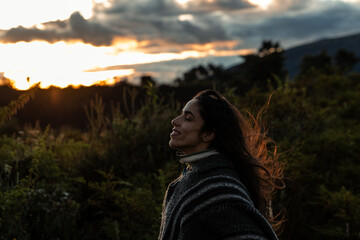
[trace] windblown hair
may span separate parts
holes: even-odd
[[[282,180],[282,167],[278,160],[278,155],[276,151],[276,145],[274,141],[266,135],[266,130],[262,118],[266,105],[254,118],[249,112],[249,117],[245,118],[235,106],[234,106],[219,93],[213,90],[205,90],[197,94],[194,98],[198,100],[200,114],[205,122],[201,131],[215,131],[215,137],[210,147],[228,156],[233,162],[241,180],[248,190],[256,208],[263,214],[275,228],[277,225],[272,213],[271,202],[272,196],[276,190],[283,187]],[[268,148],[270,144],[275,148],[270,152]]]

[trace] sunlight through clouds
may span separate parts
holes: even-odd
[[[26,90],[36,83],[41,82],[40,87],[47,88],[51,85],[61,87],[66,87],[70,85],[77,86],[81,85],[88,86],[101,82],[108,84],[114,84],[114,77],[118,79],[125,76],[129,76],[134,74],[134,69],[130,68],[126,69],[110,69],[109,66],[125,66],[158,62],[176,60],[181,60],[191,58],[202,58],[208,56],[229,56],[244,53],[244,50],[227,50],[217,51],[213,49],[217,45],[209,44],[193,46],[194,50],[187,50],[179,52],[147,53],[135,50],[137,44],[133,41],[124,42],[122,46],[119,41],[118,46],[128,50],[121,51],[115,54],[113,47],[96,47],[89,44],[59,42],[52,44],[42,41],[35,41],[28,43],[21,42],[13,44],[0,44],[0,51],[6,56],[15,56],[17,57],[0,58],[0,70],[6,78],[10,79],[13,87],[22,90]],[[237,42],[230,42],[225,44],[229,47],[233,47]],[[217,43],[220,47],[223,43]]]
[[[109,54],[111,49],[104,47],[95,47],[81,43],[69,44],[62,42],[51,44],[44,42],[37,41],[29,43],[0,44],[0,52],[7,56],[18,56],[11,58],[4,58],[0,59],[0,72],[4,72],[3,76],[9,79],[15,88],[23,90],[27,89],[37,82],[41,82],[41,88],[46,88],[52,85],[60,87],[66,87],[70,85],[76,86],[81,85],[89,86],[102,81],[106,81],[109,83],[116,77],[129,75],[134,73],[132,69],[125,69],[113,71],[91,72],[86,72],[87,69],[96,67],[96,64],[102,62],[109,64],[114,57]]]
[[[267,9],[269,5],[270,5],[273,0],[249,0],[249,2],[258,6],[263,9]]]
[[[175,0],[178,4],[183,5],[189,2],[190,1],[194,1],[192,0]]]
[[[134,69],[123,69],[121,70],[117,70],[98,72],[83,72],[75,71],[71,72],[71,70],[66,72],[57,72],[50,76],[45,71],[40,71],[26,72],[20,71],[7,73],[5,77],[10,78],[10,84],[15,88],[19,90],[26,90],[35,84],[40,82],[40,88],[48,88],[52,86],[63,88],[70,86],[76,87],[83,86],[90,86],[95,84],[99,84],[110,85],[115,84],[118,80],[113,76],[119,77],[123,77],[129,75],[134,74]],[[27,76],[31,75],[31,77]]]
[[[178,18],[180,21],[192,21],[194,19],[193,15],[189,14],[182,14],[184,15],[179,15]]]

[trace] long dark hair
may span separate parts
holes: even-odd
[[[277,225],[272,215],[271,200],[274,191],[282,187],[279,183],[282,183],[282,167],[278,162],[278,155],[276,152],[276,144],[274,144],[274,149],[271,154],[268,150],[269,143],[275,143],[272,139],[267,136],[261,119],[262,111],[254,118],[250,113],[248,118],[244,117],[237,108],[228,101],[218,92],[214,90],[205,90],[197,94],[194,98],[198,100],[200,114],[205,122],[201,131],[215,131],[215,137],[210,147],[215,149],[229,157],[233,162],[241,180],[248,190],[256,208],[274,225]]]

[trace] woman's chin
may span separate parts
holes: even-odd
[[[174,149],[176,149],[176,143],[173,143],[175,142],[171,139],[170,138],[169,145],[170,147]]]
[[[170,148],[180,151],[182,151],[181,148],[182,147],[177,144],[176,143],[175,141],[171,139],[169,142],[169,144]]]

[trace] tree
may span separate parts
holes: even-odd
[[[268,90],[269,80],[272,85],[276,87],[278,84],[278,78],[283,82],[287,73],[283,68],[284,57],[283,56],[283,51],[278,42],[267,41],[263,41],[261,46],[256,54],[252,54],[241,56],[244,60],[244,62],[241,66],[243,71],[242,73],[242,77],[247,83],[244,87],[250,88],[255,85],[264,90]]]
[[[140,80],[141,82],[141,86],[146,86],[150,84],[154,86],[156,85],[156,81],[154,80],[152,76],[148,75],[143,75],[144,76],[141,76]]]
[[[335,62],[338,67],[344,72],[350,71],[356,64],[359,60],[355,55],[353,52],[350,52],[344,49],[339,49],[336,54],[335,57]]]
[[[336,71],[340,71],[341,73],[345,73],[351,70],[359,60],[352,51],[350,52],[344,49],[339,49],[333,58],[324,50],[319,53],[320,54],[314,55],[306,55],[304,56],[300,65],[300,75],[307,74],[312,71],[324,74],[332,74]]]
[[[300,65],[300,75],[308,73],[309,71],[316,70],[319,72],[323,73],[328,74],[331,72],[332,64],[332,60],[325,50],[323,50],[317,55],[312,56],[310,55],[306,55],[304,56]]]
[[[183,74],[182,78],[178,78],[174,81],[180,86],[196,86],[211,87],[215,84],[221,85],[223,83],[227,80],[224,70],[221,66],[217,66],[211,63],[206,66],[200,65],[192,68],[188,71]]]

